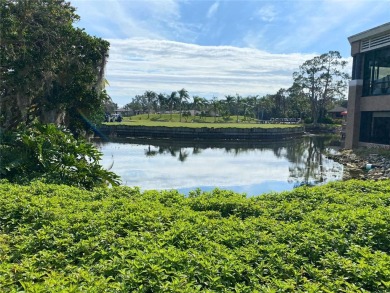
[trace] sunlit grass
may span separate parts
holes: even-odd
[[[130,117],[124,117],[123,122],[118,122],[104,123],[107,125],[118,125],[141,126],[147,126],[154,127],[158,126],[167,127],[179,127],[202,128],[287,128],[300,126],[300,124],[264,124],[258,123],[255,119],[242,116],[238,116],[238,123],[236,116],[232,116],[228,119],[224,119],[221,117],[201,117],[197,116],[183,117],[181,123],[179,114],[150,114],[148,119],[147,113]]]

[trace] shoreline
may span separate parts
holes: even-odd
[[[352,179],[367,180],[386,180],[390,179],[390,152],[386,155],[382,154],[376,149],[372,149],[343,150],[341,150],[336,154],[328,155],[328,159],[329,158],[343,165],[344,169],[343,181]]]
[[[300,126],[283,128],[274,127],[276,128],[237,128],[233,127],[229,128],[220,128],[202,127],[198,128],[186,127],[147,126],[112,125],[103,125],[98,130],[100,133],[109,137],[132,137],[163,138],[186,139],[204,139],[235,140],[254,140],[285,139],[302,136],[305,132],[304,127]]]

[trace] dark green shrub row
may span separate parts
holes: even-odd
[[[141,192],[136,188],[121,187],[96,189],[88,191],[66,186],[51,185],[38,182],[27,186],[14,185],[7,183],[0,184],[0,292],[237,292],[390,292],[390,182],[348,181],[311,188],[303,187],[290,192],[276,193],[250,198],[228,191],[217,190],[205,193],[194,191],[187,198],[175,191],[153,191]]]

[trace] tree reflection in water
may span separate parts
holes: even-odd
[[[151,157],[171,155],[183,163],[191,156],[197,156],[207,149],[223,149],[225,153],[229,155],[238,156],[243,153],[272,151],[275,157],[287,160],[289,164],[288,168],[289,174],[288,182],[294,185],[294,187],[305,185],[315,185],[337,179],[341,179],[342,170],[342,166],[326,158],[326,153],[333,150],[329,146],[332,139],[330,136],[308,136],[302,138],[275,142],[241,141],[225,140],[227,141],[207,141],[199,140],[187,141],[165,140],[143,139],[115,139],[113,142],[119,143],[145,145],[144,153],[146,157]],[[96,142],[97,146],[105,142]]]
[[[332,140],[332,137],[325,137],[313,136],[303,139],[300,143],[287,145],[285,153],[283,154],[291,164],[289,168],[290,176],[289,181],[294,183],[295,186],[308,185],[317,185],[326,182],[333,177],[337,176],[338,173],[342,172],[342,166],[325,157],[326,153],[330,151],[329,145]]]

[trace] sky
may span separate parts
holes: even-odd
[[[110,44],[110,52],[105,75],[109,85],[106,89],[114,102],[121,106],[130,102],[135,95],[140,95],[148,90],[167,94],[185,88],[191,96],[214,97],[222,98],[226,95],[238,94],[244,96],[274,94],[281,88],[289,88],[292,84],[292,74],[307,60],[330,51],[338,51],[349,63],[348,72],[351,66],[350,49],[348,37],[390,21],[390,0],[213,0],[70,0],[81,20],[75,26],[85,29],[88,34],[108,40]]]

